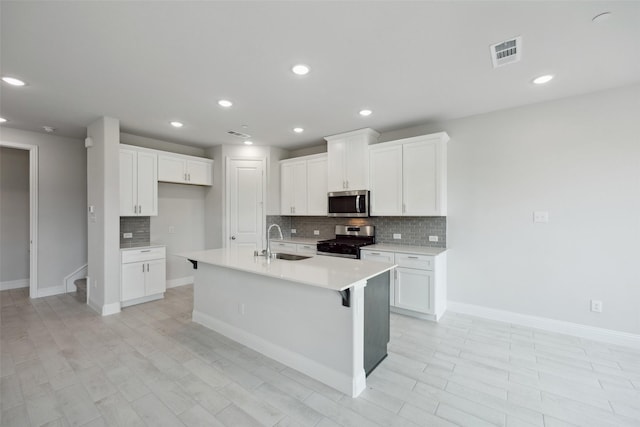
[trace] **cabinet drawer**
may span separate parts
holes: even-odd
[[[297,253],[302,253],[310,255],[315,255],[317,251],[317,249],[316,245],[310,244],[297,244]]]
[[[125,250],[121,252],[121,259],[123,264],[128,263],[144,261],[166,258],[166,247],[155,247],[153,248],[141,248],[135,249]]]
[[[399,267],[403,267],[419,269],[426,270],[433,270],[434,262],[434,257],[426,255],[419,255],[400,253],[395,253],[395,261]]]
[[[390,252],[381,252],[365,250],[361,250],[361,259],[369,261],[385,262],[394,263],[394,253]]]
[[[292,243],[283,242],[277,241],[273,241],[272,239],[271,244],[271,248],[272,252],[282,252],[295,253],[296,251],[296,244]]]

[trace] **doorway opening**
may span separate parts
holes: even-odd
[[[29,240],[28,244],[29,258],[29,292],[30,298],[36,298],[38,286],[38,264],[37,260],[38,252],[38,161],[38,146],[34,145],[10,142],[6,141],[0,141],[0,147],[4,147],[28,151],[29,161],[29,170],[28,174],[29,178],[29,182],[28,186],[29,190]]]

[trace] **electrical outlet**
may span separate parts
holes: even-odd
[[[168,233],[170,234],[174,234],[175,232],[175,226],[172,225],[168,227]]]
[[[401,239],[401,234],[399,233],[393,233],[393,239]]]
[[[596,300],[591,300],[591,311],[594,312],[601,313],[603,308],[603,304],[602,301]]]
[[[295,229],[291,229],[291,234],[296,234],[297,232],[298,231],[294,228]]]
[[[549,221],[549,213],[546,211],[534,211],[533,218],[534,223],[548,223]]]
[[[126,239],[131,239],[133,237],[133,233],[129,232],[127,233],[123,233],[123,238]]]
[[[319,230],[315,230],[313,231],[314,235],[319,235],[320,234]]]
[[[429,236],[429,241],[432,242],[438,242],[439,240],[438,236]]]

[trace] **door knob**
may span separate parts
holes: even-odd
[[[235,236],[231,236],[230,240],[231,239],[232,240],[236,240],[236,237]]]

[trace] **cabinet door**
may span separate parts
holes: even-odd
[[[187,169],[188,183],[198,185],[212,185],[212,165],[210,162],[194,160],[187,160]]]
[[[328,192],[339,191],[346,191],[345,167],[346,147],[346,140],[343,139],[329,141],[327,142],[328,154]]]
[[[439,156],[437,143],[426,141],[403,144],[403,184],[404,214],[412,216],[440,216],[439,191],[440,181],[438,160]]]
[[[119,158],[119,171],[120,207],[120,216],[133,216],[137,215],[137,184],[136,180],[137,176],[137,159],[135,151],[124,149],[120,149]]]
[[[147,296],[166,292],[166,259],[159,259],[145,262],[146,269],[145,280],[145,295]]]
[[[158,159],[158,180],[160,181],[182,183],[187,183],[186,175],[187,169],[186,160],[177,156],[165,155],[160,155]]]
[[[433,314],[433,280],[434,276],[432,271],[429,271],[398,267],[395,284],[395,306],[401,308],[415,311],[427,314]]]
[[[293,199],[293,164],[289,163],[284,163],[280,164],[281,172],[280,180],[281,178],[280,197],[280,215],[292,215],[294,202]]]
[[[403,153],[402,145],[394,145],[392,146],[374,146],[369,149],[370,171],[370,201],[371,215],[380,216],[397,216],[402,215],[403,203],[402,197]]]
[[[327,157],[322,158],[307,160],[307,215],[327,216],[327,210],[328,200],[327,195],[328,191],[327,180],[328,175],[327,162]]]
[[[346,190],[365,190],[369,189],[369,169],[368,146],[368,140],[363,134],[347,138],[345,153],[345,165],[344,169],[345,173]]]
[[[306,215],[307,211],[307,170],[306,161],[293,163],[293,180],[292,184],[293,196],[293,215]]]
[[[281,252],[290,253],[296,253],[297,249],[296,244],[293,243],[283,242],[276,240],[271,240],[270,245],[272,252],[277,253]]]
[[[121,301],[125,301],[133,299],[140,298],[145,296],[145,277],[146,263],[142,262],[135,263],[121,264]]]
[[[158,200],[157,155],[153,153],[143,152],[137,152],[137,193],[138,215],[147,216],[158,216]]]

